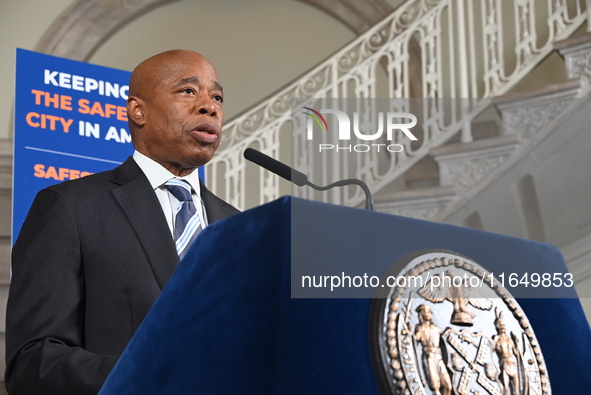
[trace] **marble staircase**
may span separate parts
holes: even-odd
[[[582,151],[585,143],[591,150],[591,139],[587,139],[585,131],[569,125],[586,110],[591,89],[589,83],[591,76],[591,34],[586,33],[555,43],[555,48],[564,59],[567,77],[565,81],[526,91],[513,92],[491,100],[490,109],[498,114],[498,120],[473,125],[475,141],[466,143],[450,140],[444,145],[431,149],[428,156],[413,167],[404,176],[405,189],[401,191],[381,191],[375,194],[376,207],[378,211],[441,222],[451,223],[504,234],[552,243],[562,249],[571,269],[577,272],[574,280],[584,281],[591,277],[591,265],[582,263],[591,257],[591,249],[581,250],[581,239],[591,235],[591,210],[585,210],[577,214],[577,221],[555,220],[575,204],[564,207],[559,204],[569,199],[575,203],[575,196],[591,196],[591,179],[582,167],[578,173],[571,167],[566,170],[568,151]],[[548,186],[552,179],[541,176],[542,170],[551,174],[560,174],[561,189]],[[554,230],[559,223],[561,231]],[[573,262],[568,262],[572,255]]]

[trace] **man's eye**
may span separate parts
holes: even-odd
[[[214,98],[214,100],[219,101],[217,102],[223,103],[223,97],[219,95],[215,95]]]
[[[186,88],[182,90],[183,93],[192,94],[194,93],[194,89],[190,88]]]

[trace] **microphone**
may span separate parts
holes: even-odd
[[[244,158],[299,186],[307,185],[319,191],[325,191],[337,186],[356,185],[360,186],[363,190],[366,196],[365,207],[366,210],[375,211],[373,200],[368,186],[362,181],[358,179],[348,179],[335,182],[326,186],[318,186],[310,182],[307,176],[293,168],[252,148],[247,148],[244,152]]]
[[[247,148],[244,152],[244,158],[266,169],[299,186],[303,186],[308,183],[308,179],[306,175],[275,159],[259,151],[252,148]]]

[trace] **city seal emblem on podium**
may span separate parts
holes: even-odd
[[[448,251],[428,251],[394,265],[398,270],[396,275],[389,274],[387,293],[378,295],[372,310],[372,335],[374,363],[382,391],[387,394],[414,395],[550,395],[551,389],[542,353],[532,328],[522,309],[507,291],[481,266],[467,258]]]

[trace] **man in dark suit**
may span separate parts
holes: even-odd
[[[96,394],[179,262],[179,242],[175,242],[178,214],[183,204],[165,185],[170,178],[187,184],[200,230],[209,223],[237,213],[236,209],[219,199],[199,183],[196,169],[210,160],[220,143],[223,118],[223,92],[213,65],[204,57],[194,52],[175,50],[157,55],[141,63],[132,73],[128,103],[129,126],[136,152],[125,163],[113,170],[47,188],[37,195],[13,250],[12,265],[13,274],[7,310],[6,344],[7,354],[6,384],[10,394]]]

